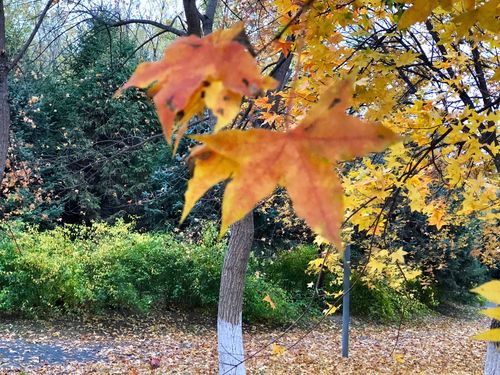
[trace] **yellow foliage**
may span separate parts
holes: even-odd
[[[286,348],[278,344],[274,343],[272,345],[272,349],[271,354],[274,355],[281,355],[285,353],[286,352]]]
[[[492,280],[476,288],[472,289],[473,292],[477,293],[486,299],[496,304],[500,304],[500,280]]]
[[[474,336],[472,337],[476,340],[486,341],[495,342],[500,342],[500,328],[494,328],[481,333]]]
[[[476,293],[477,293],[486,299],[496,304],[500,304],[500,280],[492,280],[492,281],[485,283],[474,289],[471,290]],[[500,328],[494,328],[474,336],[473,338],[477,340],[496,342],[500,342]],[[482,313],[495,319],[500,319],[500,307],[483,310],[482,309]]]

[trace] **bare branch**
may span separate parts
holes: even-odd
[[[151,25],[166,31],[174,34],[178,36],[185,36],[186,34],[185,32],[177,29],[172,26],[163,24],[155,21],[143,19],[130,19],[126,20],[121,20],[111,23],[107,23],[107,26],[111,27],[115,27],[122,26],[130,24],[142,24]]]
[[[44,19],[49,10],[53,4],[53,0],[48,0],[42,12],[39,17],[37,22],[30,35],[24,44],[21,48],[16,55],[8,65],[7,68],[9,71],[18,64],[20,60],[24,55],[31,44],[38,31],[41,26]]]

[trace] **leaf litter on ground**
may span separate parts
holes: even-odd
[[[0,324],[1,340],[3,348],[11,346],[13,353],[7,357],[0,355],[0,374],[22,373],[31,374],[211,374],[217,373],[216,332],[214,322],[205,315],[188,314],[172,311],[167,311],[146,317],[114,314],[106,318],[86,317],[53,321],[2,320]],[[399,330],[397,325],[382,325],[357,319],[352,320],[350,335],[349,359],[341,358],[341,324],[338,316],[330,317],[301,339],[307,331],[306,327],[294,328],[272,346],[272,339],[280,335],[282,328],[271,328],[264,325],[250,325],[245,327],[245,342],[247,355],[258,351],[264,343],[269,343],[268,347],[247,361],[247,370],[251,374],[481,374],[487,344],[469,339],[487,327],[490,320],[478,314],[466,317],[435,315],[418,321],[404,322]],[[17,353],[19,343],[30,344],[29,351],[34,347],[44,348],[56,346],[66,353],[67,361],[52,361],[39,349],[35,358]],[[87,350],[88,357],[75,360],[74,352]],[[283,349],[278,356],[273,351],[276,345]]]

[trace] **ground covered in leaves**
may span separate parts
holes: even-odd
[[[4,319],[0,321],[0,373],[57,374],[206,374],[216,373],[216,334],[213,322],[208,319],[174,312],[168,312],[148,318],[113,316],[106,319],[88,318],[53,321],[25,321]],[[263,346],[282,334],[283,330],[261,326],[247,326],[245,339],[248,353],[260,352],[248,360],[247,367],[251,374],[477,374],[481,373],[486,344],[472,341],[469,337],[488,327],[488,320],[476,314],[465,316],[461,313],[461,317],[440,315],[425,318],[420,321],[404,322],[399,330],[397,326],[380,325],[354,319],[351,327],[350,356],[347,360],[341,357],[341,340],[340,319],[334,317],[317,325],[292,329],[278,341],[280,346],[289,347],[283,354],[273,354],[272,345]]]

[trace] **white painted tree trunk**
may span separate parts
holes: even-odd
[[[484,370],[484,375],[500,375],[500,354],[499,347],[494,343],[488,343],[487,347],[487,351]]]
[[[484,369],[484,375],[500,375],[500,343],[488,343]],[[500,328],[500,321],[496,320],[497,319],[492,319],[490,326],[490,328],[494,329],[496,328]],[[488,307],[496,307],[494,305]]]
[[[242,314],[244,283],[248,260],[252,246],[254,233],[253,212],[250,212],[240,221],[234,224],[231,228],[231,234],[227,252],[225,256],[222,270],[219,299],[217,324],[218,334],[219,374],[232,375],[245,375],[244,350],[242,328]]]
[[[241,318],[239,319],[239,323],[235,324],[225,321],[219,317],[217,322],[218,338],[219,368],[219,374],[244,375],[246,370],[244,360],[244,351]]]

